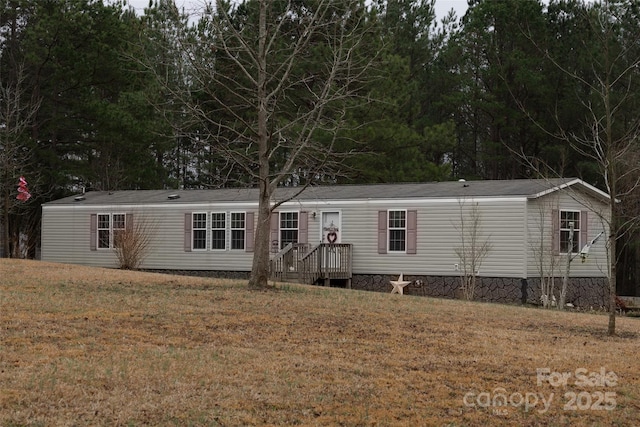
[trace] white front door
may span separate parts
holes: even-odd
[[[339,211],[329,211],[321,213],[322,222],[321,233],[321,243],[341,243],[341,236],[342,232],[341,227],[341,219]]]
[[[341,215],[340,211],[326,211],[321,214],[322,223],[321,232],[321,243],[330,245],[322,247],[322,262],[323,268],[337,270],[340,266],[340,252],[335,247],[331,247],[331,244],[341,243],[341,237],[342,233],[341,224]]]

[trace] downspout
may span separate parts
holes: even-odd
[[[528,229],[529,219],[529,207],[530,199],[527,197],[525,197],[524,202],[524,215],[523,238],[522,253],[523,259],[522,266],[521,283],[525,283],[528,278],[528,261],[530,249],[529,246],[529,233]],[[522,288],[523,292],[526,288]]]

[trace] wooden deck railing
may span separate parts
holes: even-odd
[[[331,279],[352,279],[352,244],[320,244],[314,247],[304,244],[288,244],[270,260],[272,280],[283,281],[296,278],[300,283],[311,284],[315,283],[319,280],[324,280],[327,285]]]
[[[298,273],[301,283],[314,283],[321,278],[326,283],[333,279],[351,279],[352,275],[351,269],[352,263],[352,244],[325,244],[324,243],[315,247],[299,261]]]
[[[306,255],[309,250],[309,244],[295,244],[289,243],[272,258],[270,262],[272,279],[282,281],[293,277],[297,277],[298,271],[299,260]]]
[[[270,272],[272,280],[280,281],[283,279],[283,275],[285,271],[285,257],[292,247],[291,242],[278,252],[270,261]]]

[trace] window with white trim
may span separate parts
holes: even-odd
[[[113,237],[112,246],[116,248],[119,244],[120,239],[123,235],[126,228],[126,214],[113,214],[112,219]]]
[[[290,243],[298,243],[299,221],[298,212],[280,212],[280,250],[286,246]]]
[[[222,250],[226,249],[226,213],[222,212],[211,212],[211,249],[216,250]]]
[[[206,250],[207,232],[207,213],[192,213],[192,250]]]
[[[247,218],[248,214],[245,212],[213,212],[189,212],[185,218],[185,251],[217,251],[240,250],[247,250],[247,244],[246,239],[248,235],[247,224]]]
[[[110,242],[111,218],[109,214],[98,214],[97,219],[97,223],[98,243],[97,245],[98,249],[106,249],[110,248]]]
[[[406,210],[388,210],[388,252],[406,252],[407,225],[406,216]]]
[[[126,222],[126,215],[122,213],[116,214],[97,214],[97,249],[110,249],[116,247],[117,235],[125,230]]]
[[[231,221],[230,225],[231,235],[231,250],[245,250],[245,238],[246,232],[245,228],[246,220],[245,212],[231,212]]]
[[[571,253],[578,253],[580,250],[580,231],[581,227],[580,220],[580,211],[560,210],[560,252],[566,254],[569,250],[569,237],[571,233],[571,229],[573,226],[573,243]]]

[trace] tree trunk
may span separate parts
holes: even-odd
[[[270,192],[261,190],[258,212],[258,216],[255,239],[254,255],[251,274],[249,282],[249,288],[266,288],[270,287],[268,282],[270,270],[269,258],[270,244],[270,218],[271,214],[270,203]]]
[[[255,249],[249,286],[251,288],[267,288],[270,270],[269,262],[271,201],[272,185],[270,181],[269,152],[269,145],[270,139],[267,120],[267,93],[266,82],[267,76],[266,39],[267,35],[266,28],[266,1],[260,1],[259,32],[258,48],[257,103],[258,107],[257,116],[257,134],[259,177],[259,196],[258,219],[255,240]]]
[[[617,292],[616,287],[616,278],[617,270],[616,266],[617,262],[616,245],[616,241],[617,235],[610,229],[609,244],[609,278],[608,276],[609,284],[609,314],[607,334],[611,336],[615,335],[616,327],[616,312],[617,308],[616,301],[616,296]],[[612,215],[612,219],[611,223],[613,228],[614,221],[617,221],[613,213],[615,207],[611,207]],[[615,203],[615,197],[611,196],[611,204]]]
[[[616,205],[618,196],[617,191],[620,175],[618,172],[619,165],[617,159],[624,152],[624,148],[621,149],[614,141],[613,134],[613,111],[611,95],[612,86],[610,72],[608,71],[605,78],[604,95],[604,105],[606,114],[605,118],[606,128],[605,127],[606,146],[604,166],[604,175],[609,188],[609,208],[610,216],[609,245],[609,257],[608,261],[609,267],[609,308],[608,335],[611,336],[615,335],[616,311],[616,266],[617,262],[616,243],[618,236],[619,224]],[[609,56],[608,43],[605,48],[608,63]]]
[[[4,257],[9,258],[11,257],[10,245],[9,220],[9,208],[10,198],[9,191],[8,187],[6,187],[3,195],[4,201],[4,205],[2,223],[3,228],[2,232],[3,254]]]
[[[607,333],[611,336],[615,335],[616,325],[616,312],[617,308],[616,303],[616,275],[617,271],[616,266],[616,234],[611,233],[609,237],[609,257],[611,257],[609,263],[610,267],[609,278],[609,312],[608,329]],[[613,203],[615,203],[615,199],[612,197]],[[612,211],[616,208],[613,206]]]

